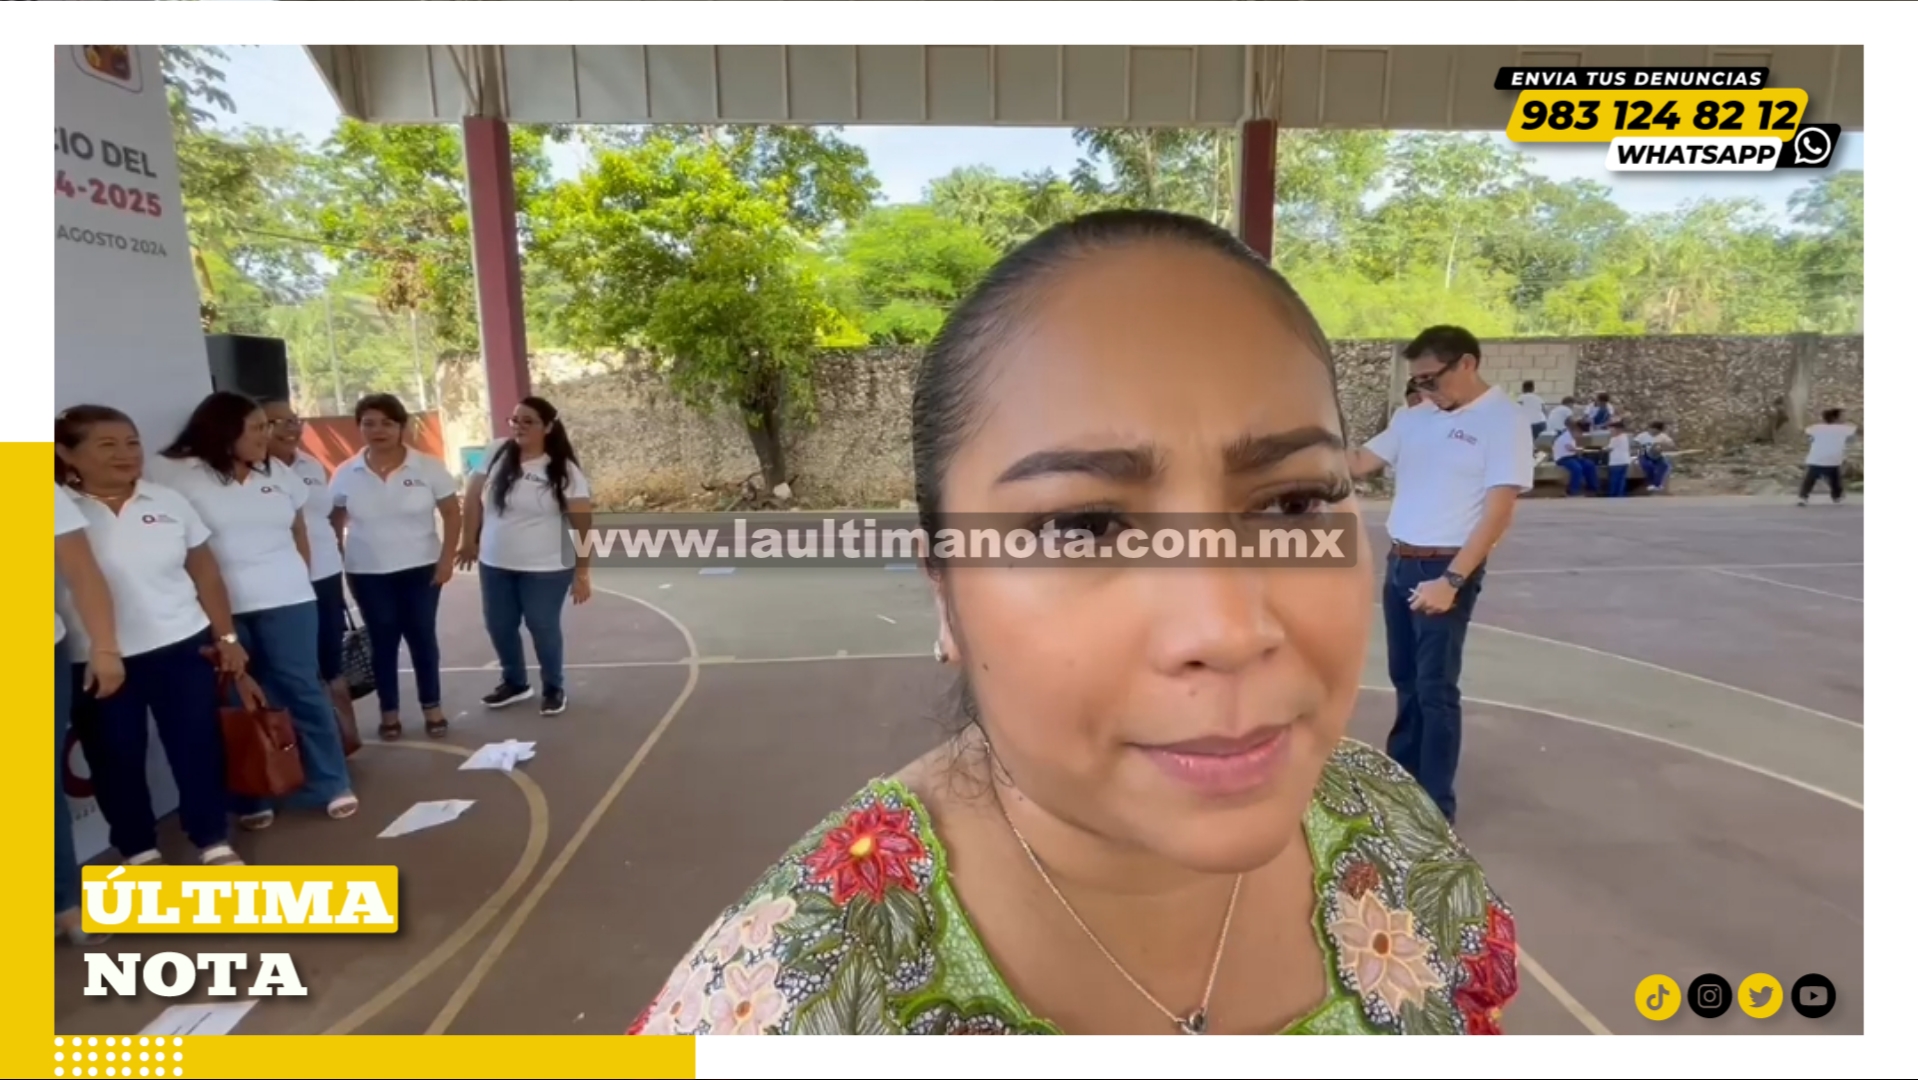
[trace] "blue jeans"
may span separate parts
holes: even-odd
[[[343,642],[346,629],[346,602],[343,573],[311,582],[316,595],[318,622],[318,668],[321,682],[330,683],[339,678],[343,670]]]
[[[1609,464],[1607,468],[1608,492],[1608,497],[1624,497],[1627,492],[1627,485],[1629,477],[1629,463],[1625,464]]]
[[[1661,490],[1670,472],[1671,464],[1668,458],[1643,455],[1638,459],[1649,488]]]
[[[64,640],[54,646],[55,715],[54,720],[56,753],[55,870],[56,914],[78,908],[82,898],[81,880],[76,855],[71,812],[65,791],[65,765],[70,711],[72,703],[72,667],[67,646]]]
[[[517,689],[530,686],[520,631],[522,622],[532,637],[544,693],[560,693],[564,688],[562,615],[576,573],[571,568],[555,571],[513,571],[480,564],[479,573],[485,624],[500,663],[503,682]]]
[[[219,719],[219,697],[214,667],[200,653],[212,641],[209,631],[202,631],[187,639],[123,659],[127,679],[115,694],[96,702],[98,759],[87,749],[97,800],[109,827],[112,846],[125,858],[157,849],[157,825],[147,778],[149,710],[179,795],[181,824],[192,844],[202,849],[228,841],[224,745]]]
[[[1387,741],[1387,754],[1416,778],[1449,821],[1456,813],[1455,779],[1462,741],[1462,711],[1459,685],[1465,640],[1472,612],[1483,584],[1483,567],[1466,580],[1450,610],[1436,615],[1416,613],[1409,608],[1409,596],[1421,583],[1440,578],[1449,566],[1450,558],[1404,559],[1395,554],[1388,557],[1383,602],[1388,651],[1388,669],[1397,697],[1397,716]]]
[[[1583,490],[1597,491],[1598,483],[1595,464],[1586,458],[1577,454],[1558,459],[1557,464],[1568,473],[1567,496],[1576,496]]]
[[[297,733],[305,784],[286,801],[295,806],[321,807],[352,791],[338,723],[328,692],[320,678],[315,640],[319,624],[318,603],[308,602],[234,615],[235,629],[249,658],[248,670],[264,692],[270,705],[288,711]],[[272,800],[236,797],[231,802],[236,813],[246,814],[270,809]]]
[[[435,583],[436,565],[431,564],[385,574],[347,574],[347,584],[357,604],[370,638],[379,706],[382,713],[396,713],[399,709],[398,652],[404,640],[414,669],[419,702],[423,710],[437,707],[441,704],[440,654],[437,636],[437,616],[442,587]]]

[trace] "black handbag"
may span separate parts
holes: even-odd
[[[357,701],[375,692],[376,688],[370,639],[367,629],[355,622],[350,606],[345,612],[347,625],[342,642],[342,674],[352,699]]]

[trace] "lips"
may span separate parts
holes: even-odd
[[[1265,727],[1236,736],[1209,736],[1171,744],[1138,747],[1141,752],[1171,780],[1209,797],[1230,797],[1258,790],[1273,781],[1289,756],[1292,727],[1288,725]]]

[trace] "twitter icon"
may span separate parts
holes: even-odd
[[[1765,1019],[1774,1015],[1783,1004],[1783,989],[1777,979],[1767,973],[1754,973],[1744,978],[1738,989],[1737,1000],[1741,1010],[1754,1019]]]

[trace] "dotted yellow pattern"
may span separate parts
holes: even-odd
[[[158,1037],[63,1037],[55,1036],[53,1077],[185,1077],[183,1039]]]

